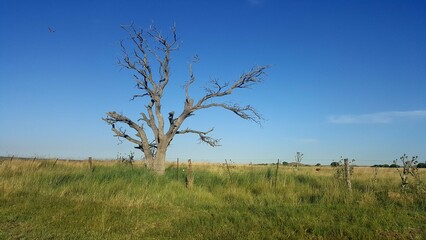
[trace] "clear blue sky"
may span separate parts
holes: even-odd
[[[238,118],[230,112],[219,110],[201,112],[189,119],[186,125],[201,130],[215,129],[213,136],[222,139],[220,147],[214,148],[198,143],[196,136],[176,136],[167,154],[169,160],[191,158],[197,161],[221,162],[226,158],[238,162],[272,162],[277,160],[292,161],[297,150],[305,154],[304,162],[328,164],[341,156],[356,159],[358,164],[390,163],[403,154],[418,155],[421,161],[426,161],[426,1],[289,1],[267,0],[205,1],[42,1],[0,1],[0,155],[9,155],[72,158],[113,158],[119,153],[134,151],[131,144],[119,144],[108,125],[101,120],[107,111],[116,111],[133,116],[143,109],[143,101],[128,101],[136,91],[130,72],[120,69],[116,60],[121,56],[119,42],[127,36],[120,26],[134,21],[137,26],[147,28],[153,21],[165,34],[175,22],[182,43],[181,49],[172,56],[172,83],[169,87],[164,112],[181,110],[183,99],[182,86],[188,79],[188,65],[193,55],[198,54],[200,61],[194,68],[198,83],[192,90],[192,94],[200,95],[205,82],[211,77],[226,81],[234,80],[255,65],[272,65],[264,82],[248,91],[237,92],[227,100],[255,106],[266,119],[262,127]]]

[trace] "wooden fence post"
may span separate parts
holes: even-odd
[[[56,158],[56,160],[54,162],[52,167],[56,167],[55,166],[58,160],[58,158]]]
[[[227,159],[225,159],[225,163],[227,168],[227,170],[229,177],[230,181],[232,181],[232,178],[230,169],[229,165],[227,161]]]
[[[350,168],[349,164],[349,160],[347,159],[348,158],[344,159],[344,178],[347,186],[350,192],[352,191],[351,178]]]
[[[177,168],[176,173],[177,181],[179,181],[179,158],[177,158]]]
[[[277,161],[275,175],[274,186],[276,189],[277,185],[278,173],[280,160],[278,159]]]
[[[186,180],[186,186],[188,189],[192,189],[193,185],[193,177],[192,162],[190,158],[188,161],[188,168]]]
[[[92,161],[92,157],[89,157],[88,161],[89,165],[89,171],[90,169],[93,173],[94,170]]]

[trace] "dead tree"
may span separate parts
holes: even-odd
[[[120,42],[123,56],[119,61],[119,65],[133,72],[138,92],[131,99],[146,98],[145,111],[140,113],[140,118],[136,121],[132,120],[123,114],[114,111],[106,113],[105,121],[111,126],[116,137],[128,140],[143,152],[148,167],[159,174],[163,174],[165,169],[166,151],[175,135],[186,134],[195,134],[199,136],[200,141],[213,146],[219,146],[219,139],[214,138],[209,135],[213,130],[202,131],[189,128],[181,129],[182,125],[187,118],[194,115],[199,110],[214,108],[222,108],[232,112],[242,119],[250,120],[260,124],[263,119],[259,113],[250,105],[241,106],[220,101],[224,97],[232,94],[235,90],[246,89],[262,81],[267,66],[256,66],[233,81],[222,83],[216,80],[211,80],[209,85],[205,89],[205,94],[197,100],[190,96],[190,87],[196,80],[193,70],[193,64],[199,60],[195,57],[189,66],[189,79],[184,86],[185,99],[183,99],[183,109],[178,115],[173,111],[169,112],[165,120],[162,110],[162,101],[164,92],[170,81],[170,64],[171,54],[179,48],[179,42],[175,27],[171,27],[171,37],[165,37],[156,28],[152,26],[146,31],[136,29],[133,24],[121,27],[127,32],[131,47],[128,48],[124,41]],[[158,66],[158,72],[154,75],[153,70]],[[128,130],[134,131],[134,137]]]

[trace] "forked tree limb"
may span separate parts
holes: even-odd
[[[204,142],[213,147],[218,146],[219,146],[220,139],[216,139],[209,136],[207,135],[215,129],[213,128],[205,132],[201,131],[194,130],[187,128],[186,129],[181,131],[177,131],[176,134],[184,134],[191,133],[199,135],[199,138],[200,142]]]

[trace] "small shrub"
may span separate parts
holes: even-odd
[[[304,153],[298,152],[297,152],[295,156],[295,160],[296,164],[295,166],[297,170],[299,165],[300,165],[304,155],[302,154]]]
[[[338,167],[340,165],[339,162],[333,162],[329,165],[333,167]]]
[[[273,173],[271,168],[268,168],[266,173],[265,176],[265,177],[268,181],[268,182],[272,183],[272,181]]]
[[[410,175],[414,177],[416,179],[418,179],[418,171],[416,166],[417,164],[417,156],[413,156],[411,160],[408,160],[408,156],[405,154],[399,158],[402,163],[402,170],[400,170],[400,168],[397,164],[398,159],[394,160],[394,164],[391,165],[395,165],[398,167],[396,167],[401,179],[401,188],[404,189],[408,188],[408,176]]]
[[[392,164],[388,167],[393,168],[399,168],[400,166],[395,163]]]

